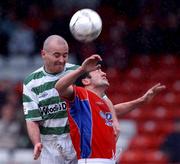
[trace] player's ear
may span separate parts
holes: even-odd
[[[89,78],[86,78],[82,79],[82,82],[84,86],[86,86],[90,84],[90,79]]]
[[[45,52],[42,48],[41,53],[42,58],[44,55],[45,57]]]

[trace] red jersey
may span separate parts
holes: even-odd
[[[77,153],[78,159],[85,158],[106,158],[110,159],[114,157],[115,151],[115,137],[112,125],[112,115],[107,105],[102,98],[98,97],[97,95],[92,92],[81,87],[76,87],[75,85],[74,89],[75,93],[74,100],[71,102],[67,102],[68,110],[68,115],[70,126],[70,132],[73,144],[75,149]]]

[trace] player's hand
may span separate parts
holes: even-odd
[[[85,71],[83,72],[88,72],[93,71],[101,67],[100,66],[98,63],[98,62],[103,60],[102,59],[99,55],[93,55],[89,57],[90,58],[85,59],[81,66],[81,68]]]
[[[145,103],[151,101],[153,98],[155,96],[160,92],[164,90],[166,87],[165,85],[162,85],[159,83],[155,85],[146,92],[142,97],[142,98]]]
[[[39,157],[41,153],[42,147],[43,147],[42,143],[36,143],[34,147],[34,151],[33,156],[34,156],[34,160],[37,160]]]

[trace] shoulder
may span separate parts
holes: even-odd
[[[23,85],[26,85],[32,81],[33,80],[43,78],[41,77],[45,76],[44,72],[43,71],[43,67],[40,67],[40,68],[36,70],[30,74],[25,78],[23,83],[25,84]]]
[[[88,93],[88,92],[85,88],[73,85],[75,86],[73,86],[75,93],[75,95],[81,98],[87,98],[88,96],[87,97]]]
[[[82,92],[86,92],[87,90],[85,88],[74,85],[73,84],[73,89],[77,92],[81,93]]]

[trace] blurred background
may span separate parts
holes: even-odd
[[[107,73],[111,86],[107,93],[114,103],[129,101],[140,96],[150,87],[159,82],[166,85],[167,89],[157,96],[151,103],[133,111],[120,120],[121,133],[117,145],[121,164],[143,164],[150,163],[157,164],[180,163],[180,71],[179,67],[180,63],[180,0],[71,0],[33,0],[29,1],[19,0],[2,0],[0,3],[0,164],[34,164],[39,162],[32,159],[33,146],[29,140],[26,130],[22,106],[22,82],[27,75],[42,65],[40,53],[44,39],[52,34],[57,34],[62,36],[68,41],[70,48],[70,62],[79,64],[88,56],[93,53],[97,53],[101,55],[104,61],[104,69]],[[83,8],[90,8],[96,10],[101,16],[103,23],[102,33],[95,41],[88,43],[81,43],[73,39],[69,30],[69,22],[72,15],[78,10]]]

